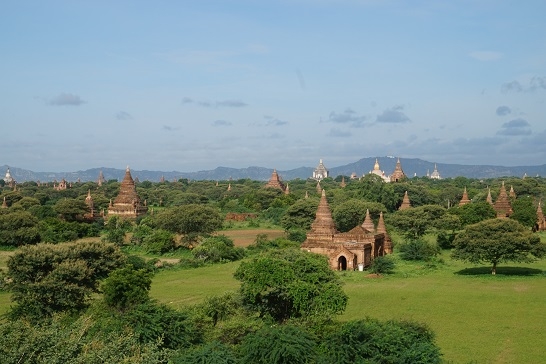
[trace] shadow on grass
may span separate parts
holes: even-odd
[[[545,273],[540,269],[520,267],[497,267],[496,275],[511,276],[532,276],[541,275]],[[460,275],[491,275],[491,267],[476,267],[474,268],[468,268],[455,272],[455,274]]]

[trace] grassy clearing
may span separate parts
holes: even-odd
[[[444,253],[445,264],[440,264],[435,270],[422,263],[409,263],[398,260],[396,274],[376,278],[367,278],[365,272],[339,272],[349,299],[349,305],[341,320],[353,320],[368,316],[381,319],[403,319],[425,323],[433,329],[446,361],[454,363],[540,363],[546,354],[543,344],[546,337],[543,329],[546,325],[546,300],[546,260],[530,264],[512,264],[501,266],[496,276],[491,277],[489,267],[474,267],[449,260],[448,253]],[[187,270],[165,270],[157,274],[152,285],[151,296],[176,308],[201,302],[206,297],[238,289],[239,283],[232,277],[238,262]]]

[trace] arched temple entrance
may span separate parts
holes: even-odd
[[[346,257],[342,255],[338,259],[338,270],[342,271],[347,270],[347,261]]]

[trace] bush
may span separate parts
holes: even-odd
[[[201,260],[206,262],[215,263],[223,261],[235,261],[244,257],[244,250],[241,248],[235,248],[232,240],[224,235],[212,237],[204,239],[202,243],[191,251],[195,259]]]
[[[370,268],[370,272],[377,274],[388,274],[393,272],[395,267],[395,262],[392,256],[386,255],[388,256],[381,256],[374,258],[371,264]]]
[[[176,354],[170,359],[169,363],[176,364],[201,364],[205,363],[218,364],[234,364],[239,363],[231,348],[221,342],[213,341],[204,345],[195,347],[189,350],[180,352]]]
[[[241,345],[242,363],[262,364],[287,364],[310,363],[315,362],[317,353],[317,346],[313,336],[300,328],[289,325],[282,325],[280,326],[266,327],[253,334],[248,335],[243,341]]]
[[[174,235],[168,231],[160,229],[156,229],[158,230],[154,230],[143,238],[142,243],[143,248],[149,253],[154,254],[162,254],[166,253],[175,249],[175,244]]]
[[[362,363],[441,363],[441,355],[438,348],[434,342],[434,334],[426,327],[416,323],[392,321],[383,322],[367,318],[369,319],[348,322],[342,325],[336,330],[325,337],[320,349],[325,363],[339,363],[343,364]]]
[[[437,245],[442,249],[449,249],[453,248],[453,242],[456,236],[454,233],[450,234],[446,232],[442,231],[441,230],[438,234],[437,239]]]
[[[124,310],[136,304],[143,303],[149,300],[148,292],[151,286],[151,273],[144,269],[135,270],[131,264],[123,268],[115,270],[104,280],[101,286],[105,303],[109,306],[120,310]]]
[[[422,239],[412,239],[400,245],[398,249],[400,251],[400,255],[403,260],[428,260],[433,257],[439,253],[437,246],[429,244]]]

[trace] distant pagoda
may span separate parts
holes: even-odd
[[[411,205],[407,190],[405,192],[402,203],[399,208],[398,210],[403,210],[411,208]]]
[[[493,206],[493,207],[497,214],[497,218],[506,218],[510,216],[513,212],[509,198],[503,180],[499,195]]]
[[[277,169],[274,169],[270,178],[268,182],[264,187],[266,188],[270,188],[279,189],[283,191],[287,190],[286,189],[286,187],[284,184],[281,180],[276,170]]]
[[[146,204],[142,205],[136,190],[134,181],[131,175],[129,167],[127,166],[124,178],[121,183],[120,187],[120,191],[113,203],[111,201],[108,210],[108,215],[116,215],[127,218],[134,219],[146,213],[148,209]]]
[[[462,206],[471,202],[468,196],[467,190],[465,186],[463,193],[463,195],[459,203],[459,206]]]
[[[406,178],[406,176],[402,169],[400,159],[398,157],[394,172],[391,174],[390,179],[391,182],[399,182]]]

